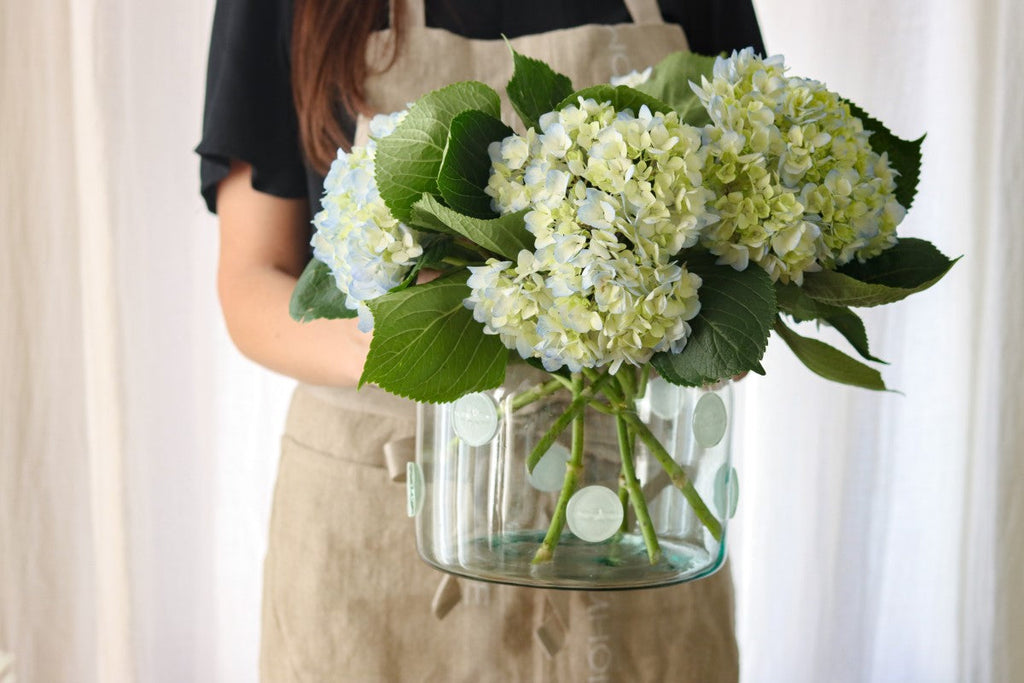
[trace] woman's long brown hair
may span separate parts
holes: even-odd
[[[337,119],[339,103],[352,114],[366,111],[364,82],[370,71],[366,58],[366,49],[370,33],[380,28],[388,7],[388,0],[295,0],[291,54],[293,94],[298,113],[299,127],[303,147],[311,165],[324,174],[336,156],[338,147],[352,144]],[[398,1],[394,15],[390,62],[394,60],[402,36],[404,3]]]

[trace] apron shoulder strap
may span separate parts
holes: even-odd
[[[412,28],[421,28],[426,26],[425,17],[425,0],[391,0],[389,3],[389,25],[393,27],[395,10],[398,3],[402,3],[404,6],[406,26]]]
[[[661,24],[665,23],[658,4],[658,0],[625,0],[625,4],[635,24]]]

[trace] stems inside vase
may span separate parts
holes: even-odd
[[[681,491],[699,519],[716,541],[722,541],[722,529],[720,523],[703,500],[681,466],[676,463],[657,438],[638,417],[635,412],[623,411],[622,415],[632,429],[644,443],[668,474],[673,485]]]
[[[585,413],[587,408],[595,408],[614,417],[621,464],[619,497],[624,509],[622,532],[628,532],[626,499],[634,511],[651,565],[661,559],[662,551],[634,465],[634,448],[636,440],[641,441],[658,462],[674,486],[680,490],[699,520],[717,542],[722,540],[722,526],[704,501],[686,473],[636,413],[635,400],[646,390],[650,374],[644,369],[638,378],[631,369],[621,370],[616,374],[585,369],[580,373],[574,373],[570,382],[572,399],[569,404],[538,441],[528,457],[527,466],[531,472],[563,432],[572,424],[571,451],[559,497],[545,537],[531,561],[535,564],[552,560],[566,522],[566,513],[569,501],[579,487],[583,471]],[[552,394],[566,382],[562,377],[537,386],[515,398],[511,405],[514,410]],[[599,394],[607,398],[607,403],[597,403]],[[584,378],[591,383],[585,388]]]
[[[640,527],[651,565],[655,564],[661,559],[661,549],[653,526],[642,490],[637,479],[634,467],[632,442],[627,423],[620,414],[616,418],[617,432],[622,462],[622,466],[625,488],[637,517],[637,522]]]
[[[567,467],[562,489],[547,534],[532,560],[535,564],[548,561],[552,558],[566,521],[566,510],[570,499],[578,487],[578,481],[583,468],[584,426],[584,415],[581,407],[573,412],[571,406],[561,417],[572,413],[572,436],[571,455]],[[573,405],[584,399],[582,375],[574,374],[572,381]],[[585,401],[579,405],[585,405]]]

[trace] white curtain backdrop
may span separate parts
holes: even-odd
[[[216,225],[197,197],[196,158],[212,0],[159,3],[118,0],[40,0],[0,3],[0,555],[0,680],[4,683],[255,682],[261,563],[280,431],[291,383],[239,359],[222,329],[215,298]],[[732,540],[744,682],[1013,681],[1024,666],[1024,506],[1015,494],[1024,484],[1024,349],[1024,90],[1024,57],[1016,41],[1024,25],[1024,6],[1014,0],[823,3],[812,0],[755,0],[768,48],[784,54],[793,71],[819,78],[867,108],[905,138],[928,133],[919,195],[901,231],[965,256],[946,279],[924,294],[865,317],[876,354],[892,362],[884,377],[900,394],[877,394],[834,386],[811,375],[774,339],[765,363],[769,374],[740,383],[736,448],[742,493]]]
[[[769,376],[744,382],[742,410],[740,522],[735,555],[744,674],[747,681],[1017,681],[1024,669],[1024,622],[1017,607],[1024,604],[1024,509],[1015,494],[1024,478],[1024,395],[1018,382],[1024,357],[1019,339],[1024,332],[1023,125],[1024,56],[1017,41],[1024,26],[1024,9],[1018,1],[826,3],[788,0],[760,0],[757,5],[769,51],[784,53],[793,72],[812,74],[875,114],[901,136],[915,138],[927,131],[919,195],[900,233],[925,238],[963,259],[934,289],[865,317],[875,354],[893,363],[883,371],[889,385],[905,394],[877,395],[827,384],[801,370],[788,351],[774,340],[766,364]]]
[[[207,43],[213,12],[212,0],[159,3],[118,0],[41,0],[0,3],[0,217],[0,293],[4,318],[0,328],[0,651],[12,654],[18,683],[75,683],[255,681],[261,568],[277,445],[291,383],[254,367],[235,353],[220,322],[215,295],[216,224],[198,199],[197,157],[190,151],[199,140]],[[0,653],[0,682],[6,666]]]

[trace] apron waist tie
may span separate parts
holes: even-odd
[[[415,461],[415,437],[406,437],[385,443],[383,447],[384,460],[390,480],[395,483],[402,483],[406,482],[407,463]]]

